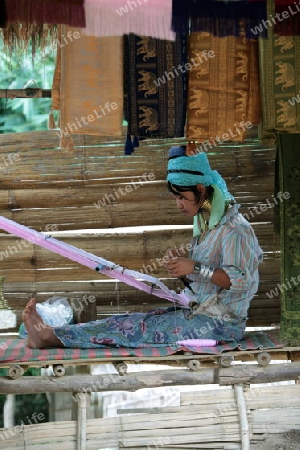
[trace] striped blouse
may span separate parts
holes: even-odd
[[[242,319],[246,319],[250,302],[257,291],[259,283],[259,278],[258,267],[263,258],[263,252],[259,245],[252,227],[248,221],[238,211],[239,205],[235,204],[229,208],[216,227],[208,231],[203,235],[195,236],[192,241],[193,247],[190,253],[190,258],[206,265],[212,266],[216,269],[222,269],[226,272],[230,279],[231,285],[229,290],[222,289],[218,297],[222,303],[227,306],[229,310],[238,316]],[[192,274],[187,277],[192,281],[191,286],[195,294],[185,287],[184,294],[191,300],[201,303],[207,299],[210,295],[218,291],[219,287],[199,274]]]

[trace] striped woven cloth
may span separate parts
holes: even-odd
[[[262,332],[247,332],[244,340],[211,347],[198,347],[166,346],[151,348],[152,347],[136,348],[118,348],[84,349],[61,348],[49,349],[32,349],[27,346],[25,339],[16,339],[0,340],[0,363],[42,361],[87,360],[118,357],[163,357],[175,354],[182,351],[189,351],[195,354],[205,354],[218,355],[225,351],[282,348],[283,346]]]

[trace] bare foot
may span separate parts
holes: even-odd
[[[53,332],[53,328],[47,325],[36,311],[36,299],[32,298],[28,303],[25,308],[22,315],[25,326],[28,333],[28,339],[27,343],[29,347],[34,348],[59,347],[63,347],[61,341],[55,336]]]

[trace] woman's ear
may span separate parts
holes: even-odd
[[[200,195],[201,195],[201,199],[204,195],[205,196],[206,191],[206,187],[202,184],[197,184],[197,189]]]

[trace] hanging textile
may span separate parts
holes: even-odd
[[[286,6],[293,5],[294,7],[295,1],[295,0],[274,0],[275,6],[275,7],[280,6]]]
[[[186,63],[186,41],[185,37],[177,35],[175,42],[154,39],[149,37],[130,35],[125,36],[124,60],[125,92],[127,96],[126,108],[126,119],[128,123],[128,129],[130,134],[145,138],[150,137],[171,138],[184,136],[185,115],[186,107],[186,71],[181,70],[177,67]]]
[[[37,49],[43,50],[48,46],[54,46],[57,39],[57,24],[67,24],[78,27],[84,27],[85,23],[84,0],[5,0],[6,7],[7,21],[6,26],[2,31],[4,47],[10,52],[18,48],[27,50],[29,42],[32,46],[32,56],[34,56]]]
[[[56,60],[51,91],[51,106],[48,121],[48,129],[54,129],[60,127],[55,122],[54,115],[53,111],[60,111],[60,97],[61,75],[61,57],[62,49],[61,45],[57,44]],[[61,42],[61,25],[58,28],[58,42]],[[59,120],[60,122],[60,118],[58,115]]]
[[[60,107],[61,112],[60,119],[60,128],[61,146],[66,149],[70,148],[66,141],[70,141],[70,134],[88,134],[104,136],[122,136],[123,105],[122,42],[122,37],[94,37],[82,36],[78,39],[74,38],[72,43],[62,47],[61,64]],[[67,36],[69,31],[75,37],[77,32],[79,36],[79,30],[63,26],[62,35]]]
[[[269,38],[259,40],[260,71],[262,107],[262,138],[269,138],[269,132],[279,131],[284,132],[296,133],[300,132],[300,81],[297,75],[300,69],[300,37],[296,36],[279,36],[274,34],[274,30],[271,26],[268,30]],[[268,13],[274,14],[273,5],[272,1],[270,0]]]
[[[75,27],[85,27],[86,23],[85,21],[84,0],[37,0],[39,1],[31,0],[6,0],[7,18],[8,22],[17,22],[25,24],[50,24],[54,25],[61,24],[66,24]]]
[[[281,295],[281,318],[280,329],[283,338],[290,339],[299,340],[300,336],[300,283],[299,271],[300,265],[300,212],[299,189],[300,188],[299,177],[300,141],[300,134],[293,134],[285,133],[278,136],[278,158],[279,160],[277,177],[280,181],[280,191],[286,195],[280,202],[280,225],[281,247],[281,284],[278,284]]]
[[[6,8],[6,4],[5,0],[0,0],[0,28],[4,28],[6,26],[7,20]]]
[[[268,11],[267,13],[267,17],[260,20],[258,24],[259,28],[264,27],[267,31],[269,28],[273,28],[273,32],[278,35],[285,36],[300,35],[300,24],[299,17],[300,7],[300,3],[298,0],[298,4],[295,0],[273,0],[271,8],[272,8],[272,12]],[[263,2],[267,5],[267,0],[248,0],[248,2],[252,4],[259,1]]]
[[[172,19],[172,30],[179,32],[190,29],[191,32],[207,32],[215,36],[240,36],[245,32],[247,38],[254,38],[256,34],[252,32],[261,21],[266,19],[266,4],[262,2],[249,3],[245,0],[224,2],[215,0],[184,0],[173,0]],[[266,36],[266,30],[263,26],[258,32],[258,36]]]
[[[60,96],[61,74],[61,58],[62,50],[60,46],[58,45],[57,47],[56,60],[52,86],[51,93],[51,99],[52,109],[55,110],[59,111],[60,109]]]
[[[85,0],[86,28],[82,33],[95,36],[121,36],[125,34],[133,33],[137,35],[143,35],[155,38],[175,41],[175,34],[171,29],[172,5],[172,0],[132,0],[128,1],[120,0]]]
[[[299,1],[297,2],[290,0],[275,0],[275,13],[274,15],[276,19],[274,25],[274,32],[275,34],[283,36],[300,35],[300,18],[299,20],[300,6]]]
[[[233,141],[242,142],[248,130],[252,128],[254,124],[258,124],[260,119],[260,105],[258,57],[258,47],[256,41],[233,37],[218,38],[205,33],[192,33],[190,37],[189,50],[189,55],[192,68],[189,72],[188,85],[188,116],[186,133],[189,140],[195,140],[199,142],[208,141],[210,143],[203,143],[203,150],[207,150],[226,141]]]

